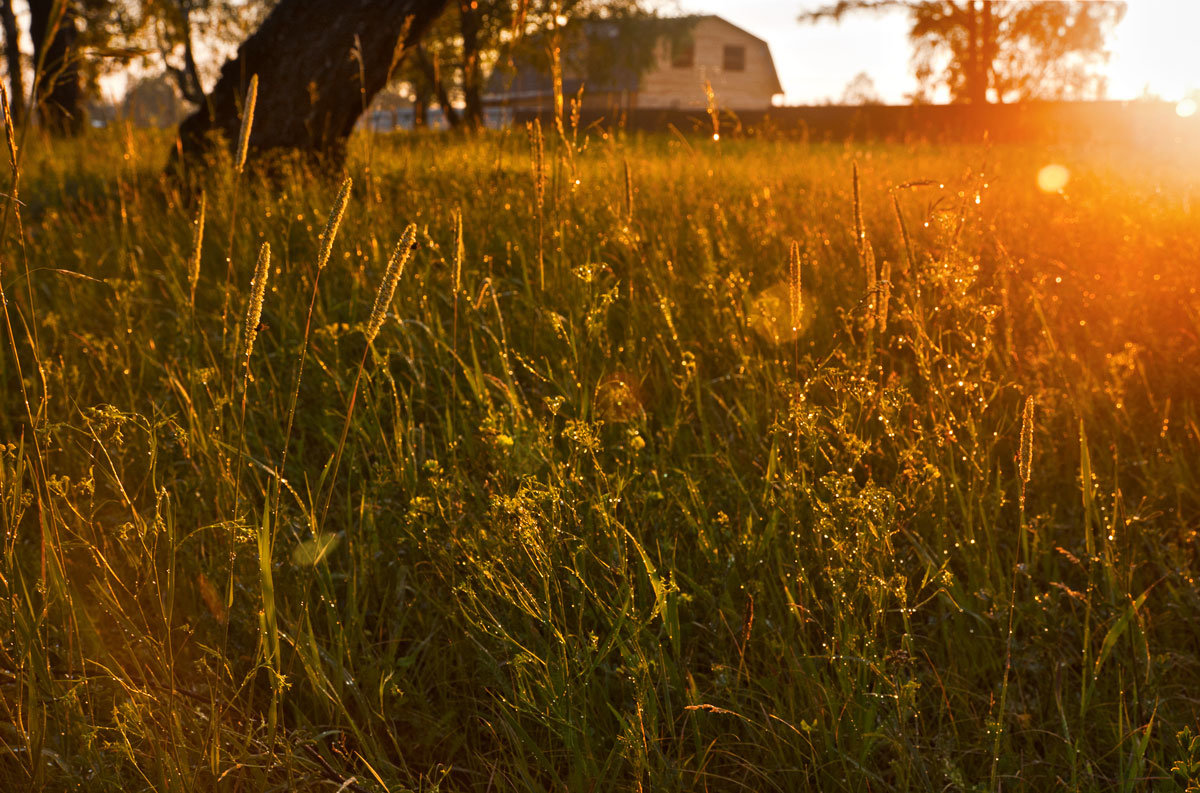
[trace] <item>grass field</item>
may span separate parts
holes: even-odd
[[[266,180],[216,162],[202,178],[204,205],[160,179],[170,140],[147,133],[107,133],[51,146],[31,136],[21,151],[19,203],[6,199],[0,277],[8,307],[1,348],[0,787],[6,790],[650,791],[1195,790],[1200,784],[1200,418],[1200,213],[1195,152],[1066,148],[836,146],[777,141],[546,135],[541,149],[521,130],[476,139],[389,136],[356,139],[348,202],[324,269],[317,261],[341,179],[290,172]],[[392,253],[412,222],[417,242],[390,303],[376,298]],[[262,244],[269,243],[261,317],[247,358],[245,325]],[[1040,192],[1036,175],[1048,163],[1070,170],[1064,192]]]

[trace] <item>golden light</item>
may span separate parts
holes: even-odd
[[[1037,175],[1037,184],[1039,189],[1047,193],[1060,193],[1066,186],[1070,179],[1070,172],[1065,166],[1058,164],[1049,164],[1040,169]]]
[[[713,141],[715,141],[715,142],[720,140],[720,134],[718,133],[714,133],[712,137]]]
[[[1180,118],[1189,118],[1196,114],[1197,111],[1200,107],[1195,99],[1189,98],[1185,98],[1176,104],[1175,111]]]

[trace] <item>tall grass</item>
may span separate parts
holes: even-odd
[[[149,133],[25,145],[0,274],[10,325],[0,365],[5,385],[0,453],[0,735],[0,788],[62,790],[1185,790],[1200,783],[1199,667],[1197,341],[1195,154],[1179,152],[816,145],[723,135],[712,143],[578,131],[543,141],[538,129],[473,138],[377,137],[347,170],[368,191],[284,166],[264,182],[229,158],[210,166],[199,207],[158,177],[169,141]],[[1066,194],[1038,193],[1035,172],[1053,160],[1073,171]],[[234,300],[251,307],[238,356],[223,318]],[[226,246],[205,245],[197,218],[230,234]]]

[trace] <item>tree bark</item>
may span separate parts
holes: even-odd
[[[977,6],[976,0],[967,0],[966,7],[966,13],[968,44],[968,49],[964,73],[968,101],[973,104],[986,104],[986,82],[980,83],[980,66],[982,62],[980,40],[980,12]]]
[[[19,123],[23,120],[25,103],[25,90],[19,41],[20,34],[11,0],[0,0],[0,25],[3,29],[6,62],[9,76],[9,98],[10,112],[15,123]]]
[[[34,61],[40,67],[35,77],[35,94],[36,110],[43,128],[53,135],[75,135],[82,131],[85,121],[83,109],[83,94],[76,52],[79,30],[76,15],[70,0],[29,0],[30,18],[30,34],[35,48]]]
[[[179,150],[186,160],[210,152],[215,131],[229,144],[238,140],[244,94],[252,75],[259,75],[256,109],[249,141],[250,157],[259,157],[272,151],[297,150],[319,162],[336,166],[344,160],[347,139],[369,102],[383,88],[404,51],[416,42],[441,11],[447,0],[280,0],[257,31],[239,47],[237,55],[223,66],[219,80],[208,96],[211,109],[201,107],[179,125]]]
[[[480,12],[477,0],[459,0],[460,20],[460,31],[462,36],[463,72],[463,88],[465,104],[463,119],[470,130],[478,130],[483,127],[482,80],[479,39],[481,26]]]
[[[424,130],[427,126],[427,116],[429,101],[429,94],[428,89],[423,86],[416,87],[413,106],[413,130]]]
[[[983,19],[981,25],[982,30],[980,55],[981,59],[981,77],[985,99],[988,88],[994,83],[995,62],[998,51],[996,21],[991,2],[984,2],[982,10]],[[997,102],[1003,103],[1003,97],[997,85]]]

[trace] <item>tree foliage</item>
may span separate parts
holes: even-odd
[[[938,88],[948,89],[952,100],[976,103],[1040,99],[1079,99],[1103,96],[1104,80],[1097,68],[1107,60],[1106,36],[1125,13],[1125,3],[1111,0],[1072,1],[1056,0],[1037,2],[1011,0],[840,0],[801,15],[802,21],[840,20],[847,14],[860,11],[874,12],[907,9],[912,23],[908,34],[914,46],[914,65],[922,95]]]

